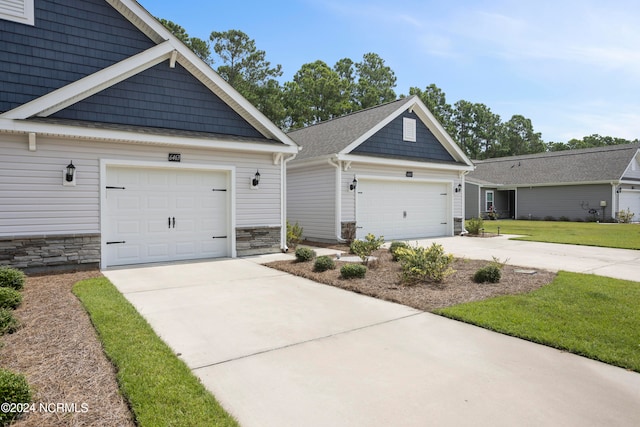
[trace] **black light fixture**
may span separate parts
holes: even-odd
[[[355,176],[355,174],[352,182],[349,187],[350,191],[352,191],[356,189],[358,181],[357,180]]]
[[[260,174],[258,170],[257,170],[253,179],[252,182],[253,187],[257,187],[259,185],[260,179]]]
[[[66,181],[69,182],[73,182],[74,178],[75,170],[76,169],[71,160],[70,163],[66,168]]]
[[[454,191],[457,193],[462,191],[462,185],[459,183],[456,187]]]

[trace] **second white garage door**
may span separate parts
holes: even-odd
[[[229,206],[228,172],[217,171],[182,169],[156,169],[112,166],[107,169],[104,231],[102,235],[105,245],[107,266],[166,261],[221,257],[229,256]]]
[[[450,184],[444,183],[376,180],[363,178],[359,180],[357,188],[356,223],[357,229],[356,238],[361,239],[369,233],[379,236],[384,236],[385,240],[390,241],[394,239],[407,239],[451,235],[451,228],[450,197],[448,193]]]
[[[640,191],[634,190],[623,189],[620,194],[619,199],[619,209],[626,212],[627,208],[634,215],[631,221],[636,222],[640,221]]]

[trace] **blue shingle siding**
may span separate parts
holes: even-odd
[[[102,0],[35,0],[35,26],[27,25],[0,19],[0,112],[7,111],[151,47],[155,44],[108,4]]]
[[[415,114],[406,112],[396,118],[351,152],[354,154],[358,154],[390,157],[411,160],[421,160],[455,162],[455,160],[445,149],[433,134]],[[403,117],[416,119],[416,142],[411,142],[403,141]]]
[[[178,63],[174,69],[169,67],[167,60],[103,91],[50,116],[56,118],[139,126],[164,128],[261,138],[265,138],[261,134]]]

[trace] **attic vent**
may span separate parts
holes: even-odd
[[[34,25],[34,0],[0,0],[0,19],[3,19],[30,25]]]
[[[416,142],[416,120],[411,118],[406,118],[406,116],[403,120],[403,141]]]

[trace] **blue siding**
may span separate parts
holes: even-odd
[[[168,61],[165,61],[53,115],[51,117],[77,120],[174,129],[262,138],[262,135],[224,102],[201,83],[179,64],[173,69],[169,67]]]
[[[153,42],[103,0],[35,0],[35,26],[26,25],[0,19],[0,113],[9,110],[149,48],[155,46]]]
[[[387,157],[410,160],[455,162],[455,159],[448,153],[437,139],[416,114],[405,112],[376,133],[366,141],[351,152],[354,154],[362,154]],[[411,118],[416,120],[416,142],[411,142],[403,141],[403,117]]]

